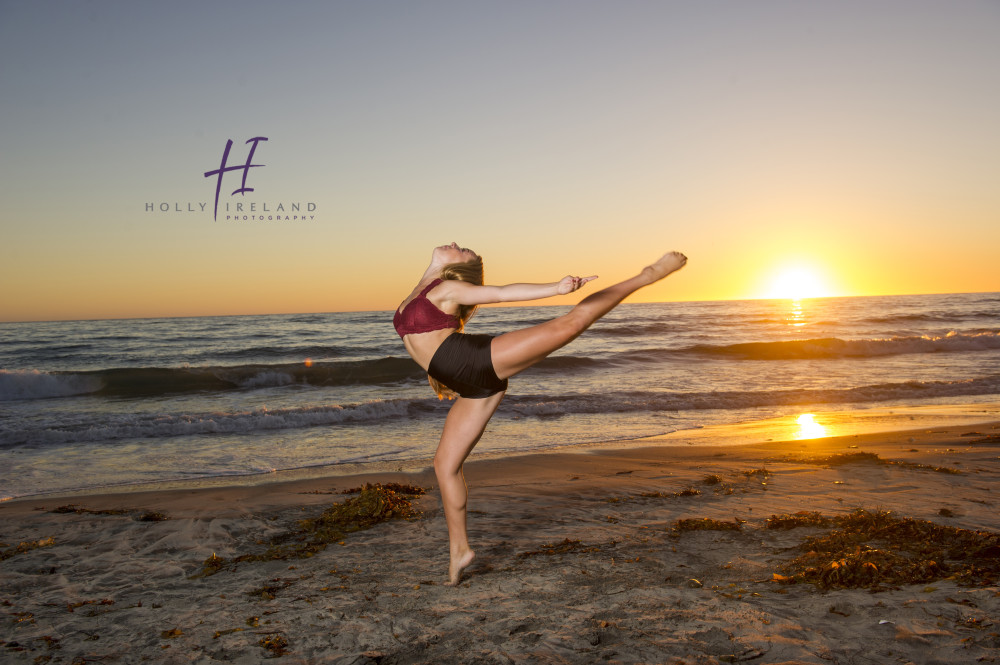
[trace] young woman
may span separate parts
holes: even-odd
[[[533,300],[571,293],[597,277],[566,277],[555,283],[484,286],[482,257],[454,243],[434,248],[430,264],[417,284],[395,313],[394,325],[411,357],[429,374],[431,384],[440,396],[457,397],[448,414],[434,460],[450,541],[449,584],[455,585],[476,556],[468,544],[466,528],[467,487],[463,475],[463,466],[505,393],[508,378],[532,366],[571,341],[636,290],[660,280],[685,265],[687,258],[679,252],[670,252],[632,278],[588,296],[566,314],[541,324],[495,337],[462,333],[465,324],[479,304]]]

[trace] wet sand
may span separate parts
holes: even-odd
[[[470,492],[470,539],[478,555],[457,589],[443,585],[447,570],[446,527],[430,469],[293,480],[266,484],[23,499],[0,504],[0,654],[4,663],[72,662],[255,663],[275,656],[288,663],[917,663],[1000,662],[1000,589],[992,580],[969,585],[947,576],[927,583],[821,590],[813,584],[781,581],[804,539],[822,528],[767,529],[768,516],[808,511],[839,517],[861,508],[963,529],[1000,532],[1000,424],[988,423],[781,442],[757,431],[761,444],[665,446],[663,439],[610,448],[474,460],[465,465]],[[227,559],[264,550],[271,539],[347,497],[340,492],[367,482],[402,483],[429,488],[416,502],[420,519],[391,521],[351,534],[311,558],[231,563],[209,577],[196,576],[212,554]],[[731,530],[683,530],[677,520],[706,519],[740,525]],[[840,464],[821,463],[832,454],[877,454]],[[51,512],[71,504],[72,512]]]

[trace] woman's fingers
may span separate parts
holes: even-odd
[[[563,295],[574,292],[583,286],[584,284],[597,278],[597,276],[595,275],[584,277],[568,275],[559,281],[558,293]]]

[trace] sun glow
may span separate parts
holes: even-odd
[[[831,291],[821,277],[811,267],[799,266],[792,266],[781,269],[775,274],[765,297],[775,299],[786,299],[799,300],[805,298],[826,297],[831,295]]]
[[[796,440],[821,438],[826,436],[826,428],[815,420],[815,414],[807,413],[803,413],[796,419],[799,429],[795,436]]]

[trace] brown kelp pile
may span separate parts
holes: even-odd
[[[286,534],[283,543],[275,546],[277,555],[269,558],[281,558],[309,556],[322,549],[329,543],[338,541],[349,533],[368,529],[380,523],[397,519],[414,519],[421,514],[413,508],[411,499],[426,492],[423,488],[395,483],[385,484],[366,484],[362,487],[344,492],[358,495],[341,503],[330,506],[318,518],[302,520],[298,530]]]
[[[961,470],[951,467],[929,465],[905,461],[885,459],[874,453],[859,451],[858,452],[840,453],[824,457],[801,458],[795,459],[791,458],[786,461],[824,466],[837,466],[864,463],[881,465],[896,466],[913,469],[929,470],[941,473],[956,474],[962,474]]]
[[[636,496],[618,496],[606,498],[604,502],[611,503],[620,503],[624,502],[635,501],[641,498],[679,498],[697,496],[701,495],[701,491],[694,488],[690,488],[679,491],[669,492],[658,491],[643,492]]]
[[[644,492],[639,495],[645,498],[677,498],[695,496],[699,496],[701,493],[699,489],[689,488],[680,491],[672,492],[662,492],[658,491],[654,492]]]
[[[358,494],[340,503],[332,505],[316,518],[300,520],[297,528],[284,533],[275,538],[264,553],[243,555],[230,560],[226,560],[214,554],[204,562],[202,571],[194,577],[202,577],[214,574],[228,565],[245,561],[265,561],[310,557],[326,548],[328,544],[341,541],[346,534],[367,529],[383,522],[399,519],[417,519],[421,514],[413,507],[412,498],[426,493],[424,488],[395,483],[385,484],[366,484],[362,487],[344,492]]]
[[[685,519],[678,519],[674,524],[670,530],[675,536],[682,532],[693,531],[704,531],[708,530],[717,531],[740,531],[740,521],[734,519],[733,521],[723,521],[706,518],[689,518]]]
[[[53,546],[55,542],[54,538],[48,537],[30,541],[25,541],[21,542],[16,546],[10,547],[0,550],[0,562],[17,555],[22,554],[35,549],[43,548]],[[0,546],[4,545],[2,542]]]
[[[550,556],[558,554],[597,552],[601,549],[601,545],[588,545],[579,540],[572,540],[567,538],[558,543],[549,543],[542,545],[539,550],[522,552],[518,554],[518,558],[526,558],[541,555]],[[611,541],[609,545],[615,545],[618,541]]]
[[[125,515],[132,516],[136,521],[155,522],[168,520],[170,518],[166,514],[158,511],[142,511],[134,509],[113,509],[95,510],[82,507],[75,504],[67,504],[53,509],[49,512],[57,514],[80,514],[121,516]]]
[[[803,527],[824,527],[829,526],[831,522],[830,518],[824,517],[820,513],[807,511],[801,511],[791,515],[773,515],[767,518],[764,526],[768,529],[788,530]]]
[[[816,513],[803,513],[769,517],[765,526],[774,529],[789,529],[801,526],[833,528],[823,534],[806,538],[798,549],[803,553],[782,567],[783,574],[775,574],[775,579],[782,582],[810,582],[822,588],[867,588],[877,590],[944,579],[955,580],[963,584],[994,585],[1000,575],[1000,534],[945,526],[928,521],[895,516],[891,511],[858,509],[846,516],[825,517]]]

